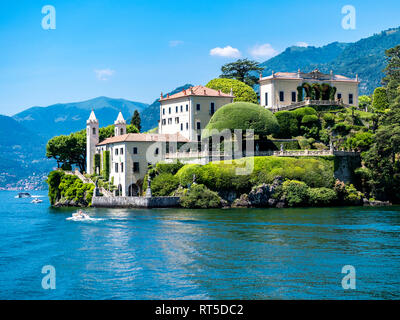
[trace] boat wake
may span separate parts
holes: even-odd
[[[73,221],[90,222],[101,221],[105,219],[99,218],[83,217],[77,217],[74,216],[66,218],[66,220]]]

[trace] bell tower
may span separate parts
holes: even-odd
[[[86,147],[86,171],[89,175],[94,173],[94,155],[96,152],[96,146],[99,142],[99,123],[97,119],[93,110],[92,108],[92,110],[89,119],[87,120],[86,135],[87,146]]]
[[[115,122],[114,121],[115,128],[114,135],[117,136],[118,136],[126,134],[126,122],[121,112],[119,112],[118,116]]]

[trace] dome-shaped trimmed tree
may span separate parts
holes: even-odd
[[[220,90],[224,93],[230,94],[231,88],[235,97],[234,102],[241,102],[239,101],[247,102],[258,103],[257,96],[256,92],[251,87],[244,83],[238,80],[233,79],[221,78],[217,78],[212,80],[207,83],[206,87],[216,90]]]
[[[279,125],[277,119],[272,113],[272,112],[259,105],[246,102],[237,102],[225,105],[217,110],[210,120],[206,127],[203,131],[202,138],[209,138],[212,134],[212,130],[222,131],[226,129],[233,131],[236,129],[240,129],[244,131],[250,129],[254,130],[254,134],[263,136],[278,132],[279,130]]]

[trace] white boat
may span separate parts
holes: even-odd
[[[88,215],[85,213],[81,211],[77,212],[72,214],[72,218],[79,219],[90,219],[89,215]]]
[[[31,203],[35,203],[35,204],[43,202],[44,201],[37,198],[36,198],[32,200]]]

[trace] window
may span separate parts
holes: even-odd
[[[138,152],[137,147],[133,147],[133,154],[137,154]]]
[[[166,125],[166,119],[162,119],[162,125]]]
[[[210,115],[213,115],[215,112],[215,104],[212,102],[210,105]]]
[[[183,131],[183,123],[181,123],[180,128],[181,131]]]
[[[123,148],[120,148],[120,154],[123,155]]]
[[[186,124],[186,130],[188,130],[189,124],[188,126],[188,121]]]
[[[178,106],[176,106],[176,113],[178,113]]]
[[[180,108],[180,112],[183,112],[183,106],[181,104]]]
[[[175,117],[175,123],[178,124],[179,124],[179,117]]]
[[[115,148],[115,155],[118,155],[118,148]]]
[[[196,124],[197,130],[200,130],[201,125],[200,122],[197,122]]]
[[[200,142],[201,142],[201,135],[197,135],[197,141]]]
[[[123,173],[123,163],[120,164],[121,168],[121,173]]]
[[[169,107],[169,114],[171,114],[171,107]]]
[[[133,172],[139,172],[139,162],[134,162],[133,165]]]
[[[200,111],[200,104],[196,104],[196,110],[199,111]]]
[[[266,92],[265,95],[265,106],[268,106],[268,92]]]
[[[92,131],[95,136],[96,133],[96,128],[93,128]]]
[[[118,173],[118,163],[115,163],[115,172]]]
[[[353,103],[353,94],[349,94],[349,104],[352,105]]]
[[[162,109],[162,114],[165,115],[165,108]]]
[[[121,128],[120,131],[120,135],[123,135],[123,128]]]
[[[158,155],[159,153],[159,148],[156,148],[155,151],[155,155]]]
[[[292,92],[291,94],[292,102],[296,102],[296,92]]]
[[[188,111],[188,104],[186,104],[186,111]]]
[[[168,124],[172,124],[172,118],[168,118]]]
[[[337,94],[337,99],[340,100],[342,99],[342,94],[340,93]]]
[[[283,102],[284,100],[284,92],[282,91],[280,91],[279,94],[280,101]]]

